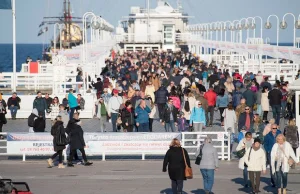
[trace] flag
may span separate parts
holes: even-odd
[[[12,9],[12,7],[11,0],[0,0],[0,9]]]

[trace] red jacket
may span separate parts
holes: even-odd
[[[215,106],[216,104],[217,95],[213,90],[209,90],[209,91],[205,93],[204,98],[207,99],[208,103],[208,106]]]

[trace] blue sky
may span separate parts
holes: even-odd
[[[245,17],[255,16],[259,15],[266,21],[267,17],[272,14],[278,15],[281,21],[283,14],[290,12],[296,15],[297,18],[300,13],[300,0],[181,0],[185,11],[196,18],[190,19],[190,23],[201,23],[239,19]],[[17,32],[17,43],[42,43],[50,39],[53,35],[53,28],[49,29],[49,35],[47,40],[45,36],[36,37],[39,30],[38,26],[41,22],[44,16],[56,16],[62,14],[62,4],[63,0],[16,0]],[[115,26],[122,16],[128,15],[131,6],[145,6],[145,0],[71,0],[73,12],[73,16],[80,16],[87,11],[92,11],[102,17]],[[1,27],[0,36],[0,43],[12,43],[12,24],[11,11],[7,10],[0,10],[0,23]],[[293,20],[291,16],[285,17],[289,27],[285,30],[280,30],[280,42],[292,42],[293,34]],[[264,30],[264,38],[269,37],[272,43],[276,41],[275,17],[270,19],[274,27],[270,30]],[[168,0],[175,8],[177,0]],[[257,21],[257,35],[259,34],[260,28],[260,22]],[[152,9],[156,4],[156,0],[151,0]],[[300,30],[297,30],[297,36],[300,37]]]

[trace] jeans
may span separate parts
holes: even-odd
[[[248,185],[248,168],[246,167],[244,167],[243,174],[244,184],[247,185]]]
[[[62,155],[63,150],[60,150],[56,152],[51,158],[53,161],[58,155],[59,157],[59,163],[61,164],[63,159],[61,158],[63,158]]]
[[[9,107],[11,114],[12,119],[13,118],[16,117],[17,112],[18,110],[18,106],[11,106]]]
[[[277,188],[282,188],[286,188],[287,186],[287,179],[288,173],[284,173],[282,170],[282,166],[281,168],[280,166],[279,171],[276,171],[276,175],[277,179],[276,184]],[[281,187],[281,183],[282,183],[282,187]]]
[[[281,106],[282,105],[272,105],[271,108],[272,106],[273,118],[274,118],[277,125],[279,125],[280,121]]]
[[[153,118],[149,118],[149,131],[152,132],[153,120]]]
[[[204,190],[207,191],[211,192],[212,190],[212,189],[214,182],[214,169],[200,169],[201,175],[202,173],[203,180]]]
[[[172,190],[173,194],[177,194],[178,192],[182,192],[183,188],[183,180],[171,180],[171,182]]]
[[[271,152],[267,152],[267,164],[271,165],[270,166],[270,170],[271,184],[274,185],[275,185],[276,181],[276,177],[275,174],[272,174],[272,170],[271,159]]]
[[[139,123],[138,130],[138,132],[149,132],[149,123]]]
[[[286,115],[286,113],[287,101],[281,101],[281,106],[282,110],[281,114],[282,112],[282,117],[285,117]]]
[[[116,124],[118,116],[118,113],[111,113],[111,120],[112,124],[113,132],[117,132],[117,125]]]
[[[221,124],[224,120],[224,117],[222,115],[226,107],[219,107],[220,114],[221,120]]]
[[[262,108],[261,104],[257,104],[257,108],[256,112],[261,118],[262,114]]]
[[[70,108],[70,112],[69,119],[71,120],[73,117],[76,107],[72,108]]]
[[[171,128],[171,131],[174,132],[175,132],[175,123],[173,120],[168,123],[165,123],[165,130],[166,132],[170,132],[170,128]]]
[[[249,177],[251,182],[252,190],[256,193],[258,193],[260,185],[260,181],[261,173],[260,171],[250,171],[249,173]]]
[[[208,113],[211,113],[208,115],[210,115],[209,120],[207,116],[207,121],[210,121],[206,123],[210,125],[214,124],[213,123],[214,111],[214,106],[208,106]]]

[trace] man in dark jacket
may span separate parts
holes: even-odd
[[[253,120],[254,116],[252,112],[251,111],[249,106],[246,106],[245,108],[245,112],[241,113],[239,117],[238,124],[238,131],[239,131],[245,126],[246,126],[246,130],[247,132],[252,130],[253,128],[254,121]]]
[[[281,106],[282,92],[279,90],[277,85],[275,84],[273,89],[268,93],[269,103],[270,101],[270,106],[272,107],[273,117],[275,120],[277,125],[279,125],[280,121]]]
[[[37,96],[34,101],[33,104],[33,109],[36,108],[38,110],[39,114],[40,116],[40,114],[43,115],[44,120],[45,118],[45,111],[47,111],[48,107],[47,103],[45,99],[45,98],[42,97],[42,93],[39,91],[38,93],[37,91]]]
[[[16,120],[16,115],[19,108],[20,110],[20,105],[21,99],[18,97],[16,92],[14,92],[12,96],[12,98],[11,96],[8,100],[8,104],[7,102],[8,107],[10,110],[12,119],[15,120]]]
[[[246,101],[246,105],[250,107],[252,111],[253,109],[253,107],[256,101],[256,95],[250,88],[250,86],[247,86],[247,90],[243,93],[243,99],[244,97]]]
[[[167,89],[166,89],[163,84],[155,93],[155,101],[157,105],[158,108],[160,121],[162,121],[163,117],[162,119],[162,112],[166,103],[167,103],[168,93]]]
[[[49,95],[47,92],[45,95],[45,100],[47,105],[47,109],[49,109],[53,101],[53,100]]]
[[[103,81],[102,83],[101,78],[97,78],[97,82],[96,83],[92,82],[92,86],[97,90],[97,99],[99,99],[103,91]]]
[[[278,125],[274,124],[271,125],[271,130],[264,138],[264,146],[267,156],[267,161],[268,165],[270,165],[270,169],[271,183],[274,188],[275,186],[275,175],[272,174],[272,170],[271,163],[271,153],[273,145],[276,143],[276,137],[282,132],[278,129]]]
[[[265,77],[263,82],[260,84],[261,88],[268,87],[268,90],[271,91],[272,89],[271,85],[268,81],[268,77]]]
[[[162,114],[162,122],[165,127],[165,131],[168,132],[170,131],[170,127],[173,133],[174,131],[175,133],[175,126],[177,123],[177,119],[178,109],[174,107],[173,103],[173,99],[171,98],[169,98],[168,101],[168,103],[164,106]]]

